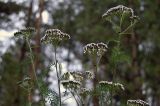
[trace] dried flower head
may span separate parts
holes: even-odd
[[[101,16],[105,18],[106,18],[111,16],[117,13],[128,13],[131,15],[129,16],[134,16],[134,12],[132,8],[128,8],[128,7],[122,5],[118,5],[118,6],[111,8],[105,13]]]
[[[69,80],[70,76],[71,76],[70,72],[67,72],[63,74],[61,79],[64,80]]]
[[[62,75],[61,79],[64,80],[72,80],[81,81],[85,78],[83,78],[83,74],[81,72],[73,71],[71,72],[67,72]]]
[[[61,41],[70,39],[70,36],[68,34],[64,33],[58,29],[48,29],[47,31],[46,29],[45,36],[41,38],[41,42],[46,43],[56,43]]]
[[[72,71],[74,72],[70,72],[74,79],[78,81],[82,81],[84,78],[83,79],[83,74],[82,73],[77,71]]]
[[[90,89],[85,88],[81,88],[80,91],[80,95],[82,96],[86,96],[90,94],[92,90]]]
[[[99,85],[100,90],[105,91],[107,91],[111,89],[116,90],[124,90],[124,86],[123,85],[119,83],[115,83],[106,81],[101,81],[100,80]]]
[[[79,82],[81,81],[71,80],[62,80],[61,82],[63,86],[67,89],[75,90],[76,89],[80,88],[81,83]]]
[[[14,33],[14,36],[17,37],[21,37],[21,36],[25,38],[29,38],[34,31],[35,33],[35,28],[31,27],[26,27],[25,29],[21,29],[21,30]]]
[[[128,100],[127,103],[128,106],[148,106],[150,105],[146,102],[142,100],[138,99],[139,100]]]
[[[86,78],[89,79],[94,79],[94,75],[93,72],[87,71],[85,73]]]
[[[83,49],[84,53],[88,53],[90,55],[91,54],[95,55],[96,53],[97,56],[101,56],[107,51],[108,47],[106,44],[102,43],[89,43],[91,44],[87,44],[86,47],[85,45]]]

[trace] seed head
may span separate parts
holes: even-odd
[[[35,28],[31,27],[26,27],[25,29],[21,29],[21,30],[14,33],[14,36],[17,37],[21,37],[21,36],[25,38],[26,38],[30,37],[33,32],[35,32]]]
[[[45,36],[41,38],[41,42],[44,43],[56,43],[61,41],[70,39],[70,36],[68,34],[64,33],[58,29],[48,29],[47,31],[46,29]]]
[[[97,56],[101,56],[107,51],[108,47],[106,44],[102,43],[89,43],[91,44],[87,44],[86,47],[85,45],[83,49],[84,53],[88,53],[89,55],[92,54],[96,54]]]
[[[92,72],[88,71],[87,72],[86,70],[85,75],[88,79],[93,79],[94,78],[94,74]]]
[[[112,15],[117,13],[121,13],[125,12],[126,13],[130,13],[132,17],[133,15],[134,17],[134,12],[132,8],[128,8],[128,7],[122,5],[118,5],[118,6],[111,8],[105,13],[101,16],[104,17],[104,18],[112,16]]]
[[[81,81],[71,80],[62,80],[61,82],[63,86],[67,89],[71,89],[74,90],[80,88],[81,83],[79,82]]]
[[[71,76],[70,72],[67,72],[62,75],[62,80],[69,80],[70,76]]]
[[[99,83],[99,87],[100,89],[105,91],[108,90],[112,89],[113,88],[115,90],[124,90],[124,86],[123,85],[119,83],[115,83],[106,81],[100,81]]]
[[[80,95],[85,96],[90,94],[91,93],[91,89],[83,88],[81,88],[80,91]]]
[[[83,74],[82,73],[77,71],[72,71],[74,72],[70,72],[73,77],[76,81],[81,81],[85,78],[83,78]]]
[[[146,102],[142,100],[138,99],[139,100],[128,100],[127,103],[128,106],[148,106],[150,105]]]

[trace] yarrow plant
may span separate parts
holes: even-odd
[[[59,45],[65,41],[70,39],[70,35],[61,31],[62,30],[56,29],[48,29],[45,31],[45,35],[41,38],[41,43],[46,44],[51,44],[54,48],[54,63],[56,74],[58,86],[58,103],[54,105],[57,106],[62,106],[65,100],[69,99],[71,97],[64,99],[62,99],[66,96],[71,95],[75,100],[78,106],[86,106],[90,105],[90,100],[92,100],[94,106],[105,106],[107,105],[114,106],[113,101],[112,103],[114,94],[118,91],[123,92],[125,89],[124,85],[118,82],[116,82],[116,71],[117,65],[125,59],[119,58],[124,56],[120,48],[121,40],[122,35],[127,34],[132,34],[127,31],[132,28],[138,21],[139,19],[134,13],[133,9],[122,5],[120,5],[109,9],[109,10],[101,16],[112,24],[114,29],[118,36],[118,38],[116,41],[117,45],[114,47],[112,52],[110,61],[111,61],[113,68],[112,72],[113,76],[112,81],[107,81],[101,80],[100,82],[97,76],[97,75],[99,68],[99,63],[102,57],[108,50],[108,45],[104,43],[90,43],[84,46],[83,49],[84,54],[86,54],[90,57],[92,64],[92,69],[89,71],[85,71],[81,72],[77,71],[69,71],[62,74],[62,70],[61,65],[57,59],[57,49]],[[30,28],[23,29],[15,33],[15,37],[21,37],[25,39],[27,43],[30,50],[30,52],[32,55],[32,50],[29,42],[32,34],[35,30],[34,28],[28,27]],[[127,103],[128,106],[149,106],[147,102],[140,100],[128,100]],[[28,82],[31,80],[24,80],[19,83],[23,88],[25,84],[29,89],[32,88],[32,84]],[[34,63],[33,61],[33,57],[31,54],[30,57],[32,64],[36,81],[40,91],[40,88],[35,71]],[[89,80],[93,82],[93,85],[90,89],[86,88],[85,80]],[[130,23],[126,26],[128,27],[123,27],[123,23],[124,19],[128,19]],[[64,96],[62,94],[61,90],[61,86],[62,84],[65,89]],[[114,17],[118,17],[119,21],[118,23],[115,23]],[[87,99],[87,103],[85,102]],[[53,96],[48,96],[51,97]],[[31,106],[31,102],[30,105]]]
[[[39,90],[42,97],[42,103],[44,106],[45,102],[44,104],[44,99],[43,95],[41,91],[40,84],[39,86],[38,79],[36,73],[33,57],[33,53],[31,47],[30,40],[32,36],[35,31],[35,28],[31,27],[27,27],[27,28],[22,29],[19,31],[14,33],[14,36],[18,38],[21,38],[25,40],[29,49],[30,56],[29,54],[29,56],[31,61],[33,73],[34,73],[34,78],[36,79],[31,79],[30,77],[24,78],[24,80],[17,83],[21,85],[20,86],[26,89],[26,85],[27,83],[28,95],[29,106],[31,106],[32,102],[31,104],[31,98],[30,96],[31,90],[33,87],[33,83],[31,86],[31,81],[35,81],[35,85],[37,85]]]
[[[61,92],[60,83],[61,85],[60,80],[61,80],[60,78],[61,74],[61,70],[60,67],[58,71],[58,65],[60,65],[57,59],[57,54],[56,56],[57,50],[57,46],[65,40],[69,40],[70,39],[70,35],[67,34],[63,32],[58,29],[47,29],[45,33],[44,37],[41,38],[41,42],[47,44],[48,44],[48,43],[53,45],[54,49],[54,62],[56,70],[57,80],[58,84],[59,98],[59,104],[60,106],[62,105],[61,98]],[[74,84],[77,82],[71,82],[69,83],[74,83]]]
[[[139,100],[128,100],[127,103],[128,106],[148,106],[150,105],[146,102],[142,100],[138,99]]]
[[[87,54],[92,55],[102,56],[106,51],[107,51],[108,47],[107,45],[101,42],[102,43],[96,43],[98,44],[94,43],[87,44],[86,47],[85,45],[83,49],[85,54],[89,53]]]
[[[48,29],[47,31],[46,29],[45,36],[41,38],[41,42],[43,43],[47,43],[45,44],[50,43],[54,45],[61,42],[62,41],[70,39],[70,36],[67,34],[63,32],[58,29]]]

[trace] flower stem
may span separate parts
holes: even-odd
[[[28,90],[28,99],[29,105],[27,106],[31,106],[32,105],[31,98],[31,91],[29,87]]]
[[[58,81],[58,87],[59,97],[60,101],[59,99],[59,105],[61,106],[62,105],[61,100],[61,93],[60,84],[60,80],[58,71],[57,62],[57,56],[56,55],[57,49],[56,45],[55,48],[55,56],[54,54],[55,61],[56,73]]]
[[[33,55],[32,57],[33,54],[30,43],[29,44],[29,39],[27,38],[26,37],[26,41],[29,48],[30,54],[30,58],[32,66],[34,76],[39,90],[42,97],[43,103],[44,106],[45,106],[43,94],[42,94],[39,83],[38,84],[38,80],[35,70],[35,64],[34,66]]]
[[[97,86],[98,80],[97,73],[98,69],[97,56],[95,54],[93,57],[93,62],[92,60],[93,64],[93,69],[95,77],[94,76],[93,82],[93,86],[95,90],[96,88],[96,84]],[[99,101],[97,97],[95,95],[93,98],[93,105],[95,106],[99,106]]]
[[[74,94],[71,90],[70,91],[76,102],[78,106],[79,106],[79,103]]]

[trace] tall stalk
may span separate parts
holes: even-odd
[[[93,80],[94,89],[96,89],[97,81],[98,83],[97,74],[98,69],[97,56],[95,54],[93,57],[93,69],[95,77]],[[94,106],[98,106],[99,105],[98,101],[99,102],[98,98],[95,96],[94,95],[93,100]]]
[[[32,106],[31,97],[31,90],[28,86],[27,92],[28,90],[28,99],[29,105],[27,106]]]
[[[54,57],[55,61],[55,65],[57,78],[58,82],[58,86],[59,98],[60,99],[59,102],[60,106],[61,106],[62,102],[61,104],[61,94],[60,83],[60,79],[58,71],[57,62],[57,58],[56,54],[57,50],[57,46],[55,44],[55,49],[54,47],[55,51]]]
[[[33,59],[33,55],[32,57],[33,54],[30,43],[29,44],[29,40],[30,39],[26,38],[26,41],[29,48],[30,55],[29,56],[31,61],[33,73],[37,84],[39,90],[42,97],[43,105],[44,106],[45,106],[43,94],[42,94],[39,83],[38,84],[38,79],[36,74],[35,67]]]

